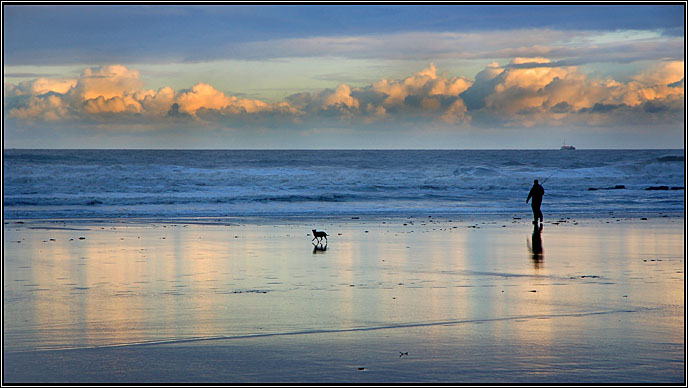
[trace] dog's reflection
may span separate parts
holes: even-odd
[[[326,251],[327,249],[327,244],[325,243],[326,244],[317,243],[319,244],[313,243],[314,248],[313,249],[313,254],[322,253]]]
[[[541,233],[543,228],[542,223],[540,226],[534,225],[532,236],[532,246],[530,241],[527,241],[528,248],[531,254],[534,266],[537,270],[540,268],[543,262],[544,258],[544,253],[543,251]]]

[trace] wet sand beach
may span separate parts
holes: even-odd
[[[685,235],[683,214],[610,214],[600,217],[547,214],[542,231],[533,228],[529,215],[376,217],[354,216],[323,218],[229,218],[154,220],[5,220],[3,243],[3,382],[235,382],[393,383],[397,382],[502,383],[685,383]],[[311,229],[327,230],[329,244],[317,247],[311,243]]]

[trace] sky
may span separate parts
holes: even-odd
[[[654,5],[614,5],[584,4],[562,5],[493,4],[399,5],[131,5],[29,5],[3,3],[3,148],[46,148],[377,149],[399,148],[454,149],[555,149],[565,143],[581,148],[684,148],[685,135],[685,3]]]

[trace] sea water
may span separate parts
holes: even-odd
[[[170,217],[195,217],[378,214],[384,215],[429,214],[490,214],[530,212],[525,200],[534,179],[544,182],[545,194],[542,210],[549,213],[678,212],[684,211],[685,150],[404,150],[11,150],[3,152],[4,218],[11,219]]]

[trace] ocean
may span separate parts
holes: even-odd
[[[546,191],[542,208],[544,213],[574,214],[660,212],[683,212],[685,172],[684,150],[354,150],[22,150],[8,149],[3,152],[4,219],[123,218],[165,218],[188,217],[373,215],[454,214],[525,214],[531,211],[525,200],[534,179],[540,179]]]

